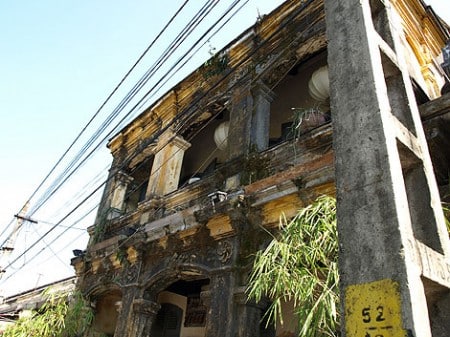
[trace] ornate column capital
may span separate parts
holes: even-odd
[[[121,183],[125,185],[127,185],[133,181],[135,179],[123,171],[122,170],[118,170],[115,174],[115,176],[116,182]]]
[[[259,97],[266,99],[264,100],[270,103],[274,100],[274,99],[276,95],[264,82],[260,81],[258,81],[252,88],[252,93],[256,96],[261,96]]]
[[[130,321],[127,325],[131,328],[128,331],[128,336],[141,337],[148,336],[151,330],[154,321],[160,307],[158,303],[141,298],[135,298],[131,304],[131,312]]]
[[[132,304],[133,312],[136,314],[138,314],[146,316],[151,316],[156,315],[159,310],[161,306],[159,303],[148,300],[141,298],[137,298],[139,299],[134,299]]]

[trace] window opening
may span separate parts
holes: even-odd
[[[133,179],[132,183],[129,186],[125,198],[125,212],[130,212],[136,210],[139,203],[145,200],[146,192],[148,184],[148,181],[153,164],[153,156],[146,159],[142,162],[137,165],[132,171],[130,175]]]
[[[329,105],[329,91],[328,74],[326,66],[326,52],[322,53],[303,62],[292,69],[280,82],[276,87],[272,89],[275,97],[270,107],[270,121],[269,146],[274,146],[297,137],[303,133],[315,128],[326,123],[330,120]]]
[[[225,122],[229,120],[229,113],[225,111],[206,123],[202,129],[189,140],[191,147],[187,149],[184,156],[179,187],[181,188],[200,180],[213,173],[219,164],[224,163],[227,157],[227,148],[225,147],[219,148],[216,144],[214,139],[216,131]],[[194,134],[196,130],[189,130]],[[196,127],[200,128],[203,126],[199,125]]]

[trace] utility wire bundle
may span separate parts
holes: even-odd
[[[60,168],[82,137],[118,91],[132,72],[157,41],[161,39],[176,19],[187,7],[189,0],[185,0],[175,13],[109,95],[34,191],[28,200],[32,202],[29,210],[25,213],[21,209],[18,213],[26,219],[30,219],[46,206],[69,181],[86,163],[100,149],[105,146],[107,140],[140,112],[148,101],[162,90],[171,78],[187,65],[189,60],[215,35],[250,1],[244,1],[240,7],[236,8],[241,1],[237,0],[233,1],[213,24],[206,29],[195,43],[187,48],[186,52],[180,57],[157,79],[155,84],[148,90],[144,88],[150,79],[154,79],[160,69],[170,61],[170,57],[178,50],[182,48],[185,41],[202,23],[218,4],[220,0],[209,0],[195,14],[171,42],[160,56],[148,69],[145,73],[82,146],[62,170]],[[98,205],[99,192],[106,182],[107,167],[102,169],[94,178],[81,188],[75,196],[59,207],[59,213],[64,215],[36,240],[10,261],[4,261],[0,259],[2,270],[8,272],[22,258],[40,243],[44,243],[45,247],[40,249],[34,256],[22,264],[21,268],[28,264],[36,257],[40,255],[56,241],[82,221],[96,209]],[[0,238],[4,238],[0,247],[4,247],[11,239],[11,235],[16,235],[21,226],[5,236],[16,221],[12,219],[10,223],[3,228]],[[65,227],[63,223],[76,213],[82,205],[86,205],[96,195],[96,201],[74,219],[70,219],[70,224]],[[50,241],[45,240],[54,230],[64,228],[59,234]],[[129,108],[130,104],[144,89],[146,92],[133,107]],[[17,269],[3,279],[4,283],[21,269]],[[59,169],[60,173],[55,178],[51,179]],[[125,109],[130,109],[124,114]]]

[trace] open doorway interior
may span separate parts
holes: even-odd
[[[201,279],[199,280],[187,281],[181,280],[174,283],[168,287],[158,295],[158,303],[160,303],[161,307],[152,326],[151,336],[160,337],[205,337],[206,317],[207,309],[202,300],[200,294],[209,286],[209,279]]]

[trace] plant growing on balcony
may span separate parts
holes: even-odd
[[[303,131],[309,127],[316,127],[326,122],[326,118],[325,114],[318,105],[312,107],[306,108],[295,108],[297,107],[291,108],[293,115],[293,120],[290,132],[294,139],[298,139]]]
[[[209,53],[212,56],[203,64],[202,74],[205,80],[214,76],[219,75],[225,72],[228,67],[229,61],[229,56],[225,53],[216,53],[215,48],[211,47]]]
[[[243,167],[244,169],[241,175],[241,184],[246,185],[269,176],[272,172],[270,165],[270,159],[261,155],[258,151],[255,145],[251,145],[250,148],[249,153],[246,155]]]
[[[100,217],[94,228],[93,236],[92,237],[92,241],[94,244],[100,242],[105,239],[108,223],[109,223],[108,216],[111,209],[109,208],[102,212]]]

